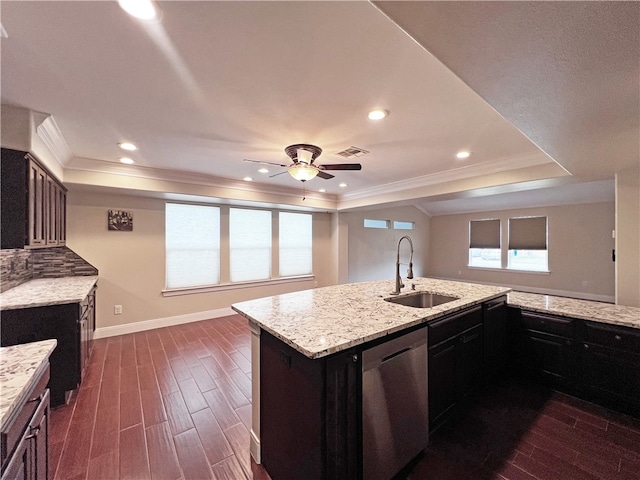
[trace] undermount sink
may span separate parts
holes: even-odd
[[[457,297],[453,297],[427,292],[417,292],[412,294],[401,296],[386,298],[384,299],[388,302],[416,308],[432,308],[432,307],[460,299]]]

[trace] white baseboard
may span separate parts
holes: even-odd
[[[97,328],[94,333],[94,339],[103,338],[133,333],[169,326],[222,317],[237,314],[230,307],[219,309],[199,312],[175,316],[149,320],[138,322],[106,327]]]
[[[252,457],[257,464],[261,464],[261,454],[260,439],[256,435],[253,429],[251,429],[250,436],[250,453]]]

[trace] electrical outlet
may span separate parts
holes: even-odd
[[[120,315],[124,312],[123,311],[122,305],[115,305],[114,308],[114,314],[116,315]]]

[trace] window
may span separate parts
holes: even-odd
[[[364,227],[367,228],[384,229],[388,229],[389,227],[389,223],[391,223],[387,220],[371,219],[364,218]]]
[[[220,209],[217,207],[167,203],[165,215],[166,273],[166,288],[176,288],[213,285],[220,283]]]
[[[501,244],[500,240],[501,234],[501,227],[499,219],[488,219],[486,220],[471,220],[469,226],[469,266],[487,268],[502,268],[501,255]]]
[[[509,225],[508,268],[516,270],[539,271],[548,271],[547,228],[547,217],[521,217],[519,218],[509,218]]]
[[[403,221],[393,221],[393,228],[397,230],[413,230],[415,226],[415,222]]]
[[[312,215],[296,213],[279,212],[279,274],[281,277],[301,275],[307,275],[312,273]]]
[[[230,208],[229,213],[230,275],[231,282],[238,282],[256,280],[265,280],[271,278],[271,251],[272,229],[272,215],[271,211]]]

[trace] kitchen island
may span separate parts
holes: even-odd
[[[2,478],[48,478],[48,430],[49,392],[46,386],[49,379],[49,358],[58,343],[54,339],[0,348],[0,422]]]
[[[368,349],[393,341],[413,332],[422,331],[426,342],[428,324],[440,323],[450,317],[460,324],[459,331],[442,322],[451,335],[461,335],[464,328],[477,326],[464,322],[481,320],[484,311],[481,305],[498,298],[504,298],[509,288],[423,278],[410,280],[400,297],[423,291],[456,298],[449,302],[429,308],[415,308],[389,302],[394,281],[370,282],[334,286],[269,297],[235,304],[231,307],[248,319],[252,330],[253,411],[251,452],[257,462],[261,462],[273,478],[362,478],[363,465],[362,430],[362,353]]]

